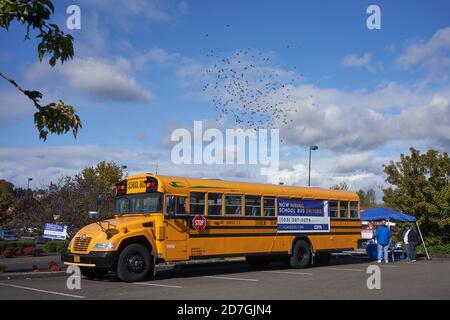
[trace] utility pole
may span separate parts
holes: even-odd
[[[309,151],[309,165],[308,182],[308,186],[310,186],[311,178],[310,180],[311,176],[311,156],[312,150],[318,150],[318,146],[316,145],[312,145],[314,146],[310,146]]]

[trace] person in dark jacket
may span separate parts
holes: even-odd
[[[408,240],[408,244],[407,245],[409,246],[410,258],[411,262],[415,262],[416,260],[416,248],[419,242],[419,237],[417,232],[414,226],[413,226],[409,232],[407,236]]]
[[[406,252],[407,260],[411,260],[410,247],[408,244],[408,237],[409,233],[411,230],[411,226],[407,226],[407,227],[402,234],[402,239],[404,244],[406,248]]]

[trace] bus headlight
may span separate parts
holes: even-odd
[[[112,242],[97,242],[94,247],[94,249],[114,249],[114,243]]]

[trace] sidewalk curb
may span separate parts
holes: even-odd
[[[0,273],[0,280],[4,280],[25,279],[32,279],[41,278],[60,277],[65,276],[68,274],[64,271],[60,271],[56,272],[47,271],[45,272],[22,272],[4,273]]]

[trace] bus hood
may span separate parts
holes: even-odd
[[[142,228],[143,223],[151,222],[155,219],[151,217],[142,218],[138,218],[135,216],[131,216],[127,217],[123,216],[118,217],[89,224],[78,231],[76,236],[80,236],[83,235],[97,239],[103,238],[107,231],[108,230],[116,230],[119,232],[123,232],[125,228],[130,231],[136,228]]]

